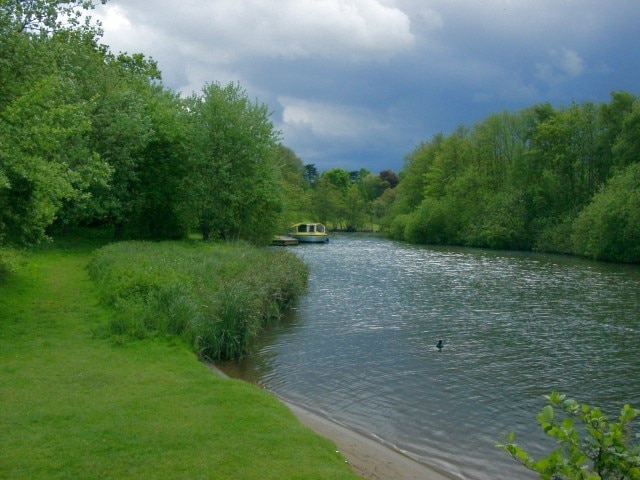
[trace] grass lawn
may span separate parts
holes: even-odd
[[[266,392],[246,383],[217,377],[178,340],[154,339],[119,345],[92,334],[110,319],[112,311],[98,303],[98,294],[85,269],[91,254],[88,249],[51,249],[27,254],[25,263],[0,283],[0,478],[17,479],[357,479],[331,442],[319,437],[299,423],[286,407]]]

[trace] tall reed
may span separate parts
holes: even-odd
[[[89,265],[90,275],[98,285],[104,302],[116,308],[119,314],[109,327],[109,332],[119,341],[156,335],[177,335],[188,341],[201,357],[212,359],[226,359],[239,358],[246,354],[252,342],[260,332],[265,321],[279,317],[284,309],[288,308],[306,288],[308,269],[296,256],[288,252],[257,248],[247,244],[216,244],[173,242],[156,243],[135,241],[112,244],[97,250]]]
[[[16,271],[20,262],[20,255],[18,251],[14,249],[9,248],[0,246],[0,282],[12,273]]]

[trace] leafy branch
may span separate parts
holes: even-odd
[[[556,440],[559,446],[549,454],[537,460],[533,459],[524,449],[514,442],[515,434],[512,432],[507,435],[505,443],[497,445],[525,467],[540,474],[541,480],[589,480],[610,479],[629,480],[640,479],[640,434],[632,435],[632,423],[640,413],[640,410],[624,405],[616,422],[608,419],[599,408],[579,403],[559,393],[555,392],[545,396],[548,402],[536,417],[545,434]]]

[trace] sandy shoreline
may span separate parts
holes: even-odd
[[[331,420],[276,396],[282,402],[288,407],[301,423],[320,435],[332,441],[355,472],[364,478],[370,480],[451,480],[455,478],[428,467],[401,453],[371,438],[343,426]],[[222,376],[227,377],[227,375],[212,364],[207,364],[213,371]]]
[[[364,478],[371,480],[449,480],[453,478],[426,466],[401,453],[377,441],[303,408],[280,399],[284,402],[302,423],[313,430],[318,434],[334,442],[341,453],[348,462],[354,471]]]

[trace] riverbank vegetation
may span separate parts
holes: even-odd
[[[15,479],[192,479],[196,478],[235,479],[357,479],[333,444],[302,426],[287,408],[269,393],[247,383],[220,377],[199,361],[180,338],[157,334],[135,342],[123,343],[101,338],[102,329],[122,314],[100,301],[100,290],[86,272],[94,247],[73,242],[69,248],[53,247],[26,252],[18,262],[19,269],[0,280],[0,443],[2,447],[0,478]]]
[[[534,250],[582,255],[592,259],[640,263],[640,103],[636,96],[623,92],[613,92],[609,104],[582,103],[559,109],[547,104],[536,105],[516,113],[505,112],[493,115],[470,128],[461,127],[450,135],[439,134],[416,148],[408,157],[401,173],[395,201],[387,221],[392,237],[420,243],[462,245],[500,249]]]
[[[65,235],[80,227],[111,229],[114,239],[182,239],[195,232],[206,239],[243,240],[266,244],[277,230],[284,203],[281,173],[279,169],[279,135],[270,120],[266,106],[250,100],[242,87],[234,82],[225,86],[214,82],[204,86],[201,92],[185,98],[163,87],[157,63],[141,54],[114,54],[100,42],[100,29],[80,14],[92,4],[85,1],[40,0],[0,3],[0,212],[0,245],[32,245],[56,236]]]
[[[525,467],[540,474],[540,479],[580,480],[585,479],[599,480],[604,479],[631,480],[640,479],[640,445],[637,434],[633,433],[633,423],[640,414],[640,410],[624,404],[616,421],[611,421],[599,408],[579,403],[559,393],[555,392],[546,396],[547,402],[537,419],[545,434],[557,442],[558,448],[537,460],[531,457],[524,449],[514,442],[514,433],[508,434],[505,443],[497,445]]]
[[[279,318],[282,312],[293,303],[306,287],[307,268],[297,256],[285,251],[272,251],[255,248],[247,244],[213,244],[201,242],[155,242],[130,241],[111,244],[98,250],[89,264],[89,272],[98,287],[102,301],[116,309],[117,315],[110,321],[108,333],[120,341],[149,338],[157,335],[181,337],[202,359],[236,359],[245,355],[267,321]]]

